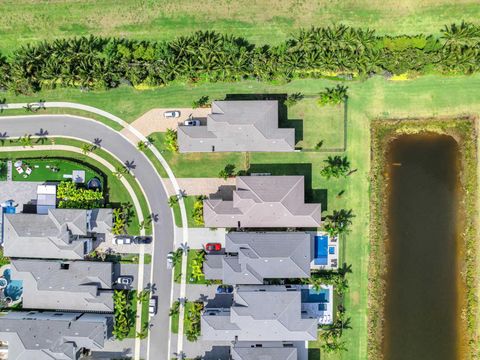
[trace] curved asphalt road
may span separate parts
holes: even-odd
[[[168,206],[167,197],[160,179],[155,169],[143,154],[125,138],[116,131],[99,122],[75,116],[57,115],[36,115],[32,116],[22,116],[0,117],[0,133],[10,137],[19,137],[27,134],[34,135],[42,132],[45,136],[74,137],[93,143],[95,139],[101,139],[100,146],[113,154],[123,162],[128,161],[136,167],[131,171],[135,176],[144,190],[153,214],[157,215],[158,220],[154,223],[154,257],[153,262],[155,267],[151,269],[153,273],[153,281],[158,293],[158,313],[151,320],[152,326],[150,344],[150,352],[157,358],[161,357],[165,359],[170,357],[168,353],[170,296],[172,275],[166,266],[166,257],[168,252],[172,251],[174,236],[173,222],[171,210]]]

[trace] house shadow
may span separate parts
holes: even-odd
[[[274,100],[278,101],[278,122],[279,128],[291,128],[295,129],[295,144],[297,144],[303,140],[303,119],[288,119],[288,107],[284,104],[289,94],[283,93],[279,93],[267,94],[263,93],[261,94],[226,94],[225,100],[233,101],[236,100]]]
[[[228,346],[222,346],[214,345],[210,350],[206,351],[203,357],[201,358],[204,360],[211,360],[226,359],[230,359],[230,347]]]
[[[221,185],[220,187],[219,185],[217,192],[209,194],[209,198],[212,199],[222,199],[226,201],[232,201],[233,199],[233,191],[237,188],[233,185]]]
[[[328,193],[327,189],[312,189],[312,165],[307,163],[273,163],[271,164],[250,164],[250,166],[246,173],[250,175],[258,173],[263,174],[269,174],[273,176],[298,175],[304,176],[305,192],[305,201],[308,203],[321,203],[322,211],[326,211],[328,208]]]

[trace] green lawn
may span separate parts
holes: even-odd
[[[176,261],[174,268],[174,282],[176,283],[180,283],[181,279],[182,271],[182,265],[183,257],[179,257],[178,261]]]
[[[322,142],[321,150],[332,149],[343,149],[344,145],[344,105],[339,105],[333,106],[331,105],[322,107],[317,104],[318,98],[314,97],[301,100],[296,104],[289,108],[288,115],[289,120],[281,124],[286,127],[296,127],[296,136],[298,141],[295,147],[307,150],[313,150],[318,143]]]
[[[352,265],[352,272],[349,276],[350,289],[346,297],[346,307],[352,328],[345,333],[347,352],[340,354],[321,354],[321,360],[354,360],[366,358],[367,328],[368,251],[369,247],[369,214],[370,120],[383,117],[447,116],[468,113],[479,114],[478,90],[480,86],[480,75],[453,77],[425,76],[415,80],[400,82],[388,81],[378,76],[362,82],[348,82],[348,93],[347,130],[348,137],[346,154],[356,172],[346,179],[332,179],[327,181],[320,176],[323,161],[330,154],[321,152],[298,152],[286,154],[252,153],[250,157],[250,167],[259,172],[263,170],[277,174],[293,173],[306,175],[307,198],[321,200],[325,215],[335,209],[353,209],[355,216],[351,230],[345,241],[344,256],[347,263]],[[100,93],[97,100],[94,93],[83,94],[74,90],[61,90],[49,92],[52,97],[73,100],[69,94],[75,94],[77,100],[85,99],[100,106],[102,101],[111,109],[119,105],[117,115],[128,114],[128,120],[155,106],[187,106],[200,95],[209,95],[211,99],[224,98],[226,93],[286,93],[301,92],[307,95],[315,95],[327,86],[332,87],[335,81],[306,79],[279,85],[269,84],[252,81],[222,84],[201,84],[197,86],[172,85],[161,89],[141,92],[126,88]],[[218,177],[218,169],[225,165],[223,161],[214,161],[201,158],[173,162],[164,151],[177,176],[193,176],[198,173]],[[319,126],[318,137],[325,138],[328,131],[326,122],[323,131]],[[309,122],[313,117],[305,115],[304,127],[314,129]],[[299,109],[291,108],[293,115]],[[244,161],[239,157],[239,165]],[[320,108],[318,115],[324,110]]]
[[[70,176],[74,170],[81,170],[85,171],[85,184],[93,178],[103,179],[102,177],[97,171],[82,163],[63,158],[51,158],[49,159],[34,158],[30,159],[22,160],[22,168],[23,172],[19,173],[14,167],[12,170],[13,180],[20,181],[64,181],[70,179],[65,177],[65,175]],[[27,176],[25,172],[28,167],[33,172]]]
[[[7,178],[7,161],[0,161],[0,181],[5,181]]]
[[[130,325],[129,332],[127,336],[127,338],[135,338],[136,334],[136,324],[137,302],[137,290],[133,290],[128,292],[128,299],[130,303],[130,307],[129,316],[128,315]]]
[[[235,165],[236,170],[243,169],[245,166],[245,153],[224,153],[220,152],[212,153],[186,153],[188,154],[173,153],[165,149],[164,144],[164,137],[165,133],[154,133],[150,136],[154,139],[153,145],[160,151],[167,161],[177,177],[219,177],[220,171],[224,169],[225,165],[230,164]]]
[[[188,227],[204,227],[200,225],[198,225],[194,222],[193,215],[193,207],[196,200],[196,196],[187,196],[182,199],[184,199],[186,211],[187,215]],[[174,217],[176,226],[181,227],[182,227],[182,222],[179,203],[178,205],[178,203],[173,206]]]
[[[179,318],[179,314],[177,313],[178,314],[173,314],[171,317],[171,332],[175,334],[178,334]]]
[[[327,0],[311,1],[281,0],[273,2],[265,0],[255,1],[206,0],[200,3],[194,0],[181,0],[173,2],[155,1],[102,0],[101,4],[93,0],[80,0],[56,1],[53,5],[33,0],[4,0],[2,4],[2,17],[0,21],[0,51],[10,53],[19,46],[32,41],[90,34],[119,36],[132,38],[161,40],[187,34],[195,30],[213,30],[225,32],[244,37],[253,42],[276,44],[286,39],[290,33],[301,27],[323,26],[341,22],[349,25],[374,27],[381,33],[386,32],[394,34],[426,32],[438,33],[444,24],[463,19],[475,22],[480,15],[478,2],[471,0],[456,2],[445,0],[402,1],[398,0],[388,1],[349,0],[333,2]]]

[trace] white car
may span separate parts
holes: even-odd
[[[185,120],[184,122],[184,126],[200,126],[200,121],[198,120]]]
[[[133,277],[129,276],[121,276],[117,278],[117,283],[123,285],[131,285],[133,282]]]
[[[167,269],[172,269],[174,264],[173,265],[174,256],[173,252],[169,252],[167,255]]]
[[[132,243],[132,238],[129,236],[117,236],[113,238],[113,244],[120,245],[127,245]]]
[[[149,303],[149,312],[150,316],[152,316],[156,314],[157,310],[157,298],[158,297],[154,296],[150,298]]]
[[[167,111],[165,112],[164,113],[164,117],[167,118],[179,118],[181,114],[180,111]]]

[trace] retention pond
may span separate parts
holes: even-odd
[[[387,158],[387,167],[389,182],[388,205],[388,226],[386,292],[384,313],[385,319],[383,350],[384,360],[409,360],[414,359],[431,360],[444,360],[461,359],[460,339],[462,331],[460,326],[462,294],[458,256],[460,243],[459,238],[460,225],[457,218],[457,209],[459,205],[459,150],[456,141],[449,136],[426,133],[418,135],[403,135],[390,142]]]

